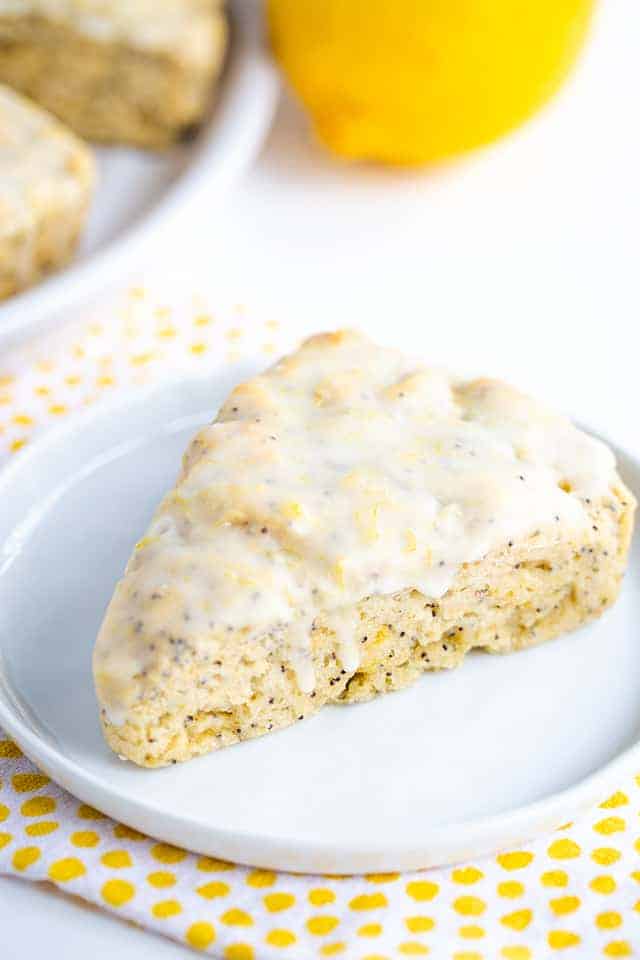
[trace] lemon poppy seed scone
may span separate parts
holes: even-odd
[[[117,753],[147,767],[175,762],[286,726],[317,711],[324,703],[365,699],[407,685],[424,671],[456,666],[471,648],[506,653],[548,639],[594,618],[615,600],[624,570],[633,521],[634,499],[617,474],[610,450],[510,387],[490,380],[461,381],[349,332],[316,336],[266,373],[235,389],[214,423],[200,431],[188,448],[177,484],[160,505],[146,535],[139,542],[107,611],[94,653],[95,680],[106,740]]]
[[[213,82],[223,62],[227,33],[226,21],[220,0],[0,0],[0,80],[33,98],[88,140],[125,143],[150,148],[163,148],[200,121],[210,99]]]
[[[0,300],[34,283],[45,274],[66,264],[73,254],[88,211],[94,180],[94,163],[89,149],[50,115],[0,84]]]

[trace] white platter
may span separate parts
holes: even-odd
[[[458,671],[426,676],[412,688],[357,707],[332,707],[290,729],[183,765],[156,771],[141,770],[111,755],[100,734],[90,668],[92,642],[115,582],[158,500],[173,483],[181,454],[191,433],[210,418],[232,384],[228,372],[212,378],[154,387],[89,412],[35,443],[0,474],[0,723],[40,767],[78,797],[130,825],[163,840],[207,854],[272,868],[331,873],[418,868],[475,857],[522,841],[571,819],[581,807],[603,798],[631,766],[640,764],[640,646],[638,642],[640,557],[637,537],[621,600],[601,621],[555,642],[505,658],[473,654]],[[620,455],[621,471],[633,489],[640,491],[640,462]]]
[[[98,164],[98,179],[86,230],[74,261],[65,270],[54,274],[30,290],[0,303],[0,348],[6,348],[65,317],[65,312],[106,286],[115,276],[131,269],[137,259],[148,258],[154,244],[160,242],[169,223],[179,239],[180,213],[186,214],[196,205],[209,210],[227,194],[230,187],[252,162],[270,126],[278,96],[278,76],[265,51],[259,8],[255,0],[240,0],[230,6],[230,44],[220,86],[206,120],[195,139],[164,152],[143,151],[121,147],[95,148]]]

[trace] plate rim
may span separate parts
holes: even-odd
[[[377,871],[409,871],[450,864],[497,853],[501,849],[521,845],[545,831],[551,831],[606,795],[607,786],[631,773],[640,763],[640,737],[597,769],[558,792],[503,812],[427,828],[409,844],[387,844],[382,836],[376,846],[364,849],[360,844],[332,846],[331,840],[295,842],[281,834],[266,837],[247,831],[230,832],[199,817],[184,816],[161,808],[159,801],[135,799],[42,738],[12,704],[4,678],[0,650],[0,727],[12,737],[28,758],[77,799],[151,837],[200,853],[242,864],[297,873],[332,873],[345,875]],[[200,389],[213,377],[211,370],[195,375],[166,377],[151,384],[130,388],[92,408],[72,414],[66,422],[46,431],[9,463],[0,466],[0,497],[38,457],[101,417],[109,417],[133,404],[147,404],[154,396],[181,387]],[[608,441],[619,461],[633,465],[640,475],[640,456],[627,447]],[[591,434],[599,437],[599,431],[579,424]]]
[[[252,163],[270,128],[279,96],[280,83],[275,66],[270,59],[263,43],[263,23],[258,5],[252,1],[230,5],[231,37],[225,68],[214,113],[193,153],[192,159],[159,200],[95,253],[53,274],[38,284],[0,303],[0,349],[14,348],[38,333],[54,327],[62,311],[77,306],[108,285],[118,270],[141,261],[161,242],[162,231],[168,222],[194,207],[204,193],[221,197]]]

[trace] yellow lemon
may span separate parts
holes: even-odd
[[[309,110],[318,136],[331,150],[342,157],[406,165],[418,165],[447,158],[494,140],[530,116],[559,88],[575,60],[587,33],[596,0],[268,0],[269,31],[273,50],[294,90]]]

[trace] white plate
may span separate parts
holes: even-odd
[[[151,244],[158,242],[167,223],[196,204],[210,207],[225,196],[231,185],[253,160],[270,126],[279,89],[276,72],[265,53],[260,12],[255,0],[241,0],[230,7],[230,44],[223,76],[208,117],[195,140],[158,153],[119,147],[97,148],[98,180],[87,227],[76,258],[67,269],[54,274],[33,288],[0,304],[0,348],[8,347],[54,321],[62,312],[90,297],[120,271],[128,270],[141,254],[148,256]]]
[[[640,721],[639,560],[637,540],[621,601],[600,622],[552,643],[507,657],[473,655],[456,671],[426,676],[411,688],[365,705],[329,708],[289,729],[176,767],[150,772],[118,760],[105,746],[99,728],[90,664],[93,641],[114,584],[161,495],[173,484],[180,456],[191,433],[211,416],[231,386],[229,374],[141,391],[112,406],[95,409],[34,445],[0,474],[0,652],[0,723],[35,762],[80,799],[148,834],[197,851],[267,867],[313,872],[349,872],[416,868],[478,856],[521,841],[570,819],[580,807],[602,798],[629,766],[640,762],[637,740]],[[640,490],[640,463],[622,456],[622,471],[633,489]]]

